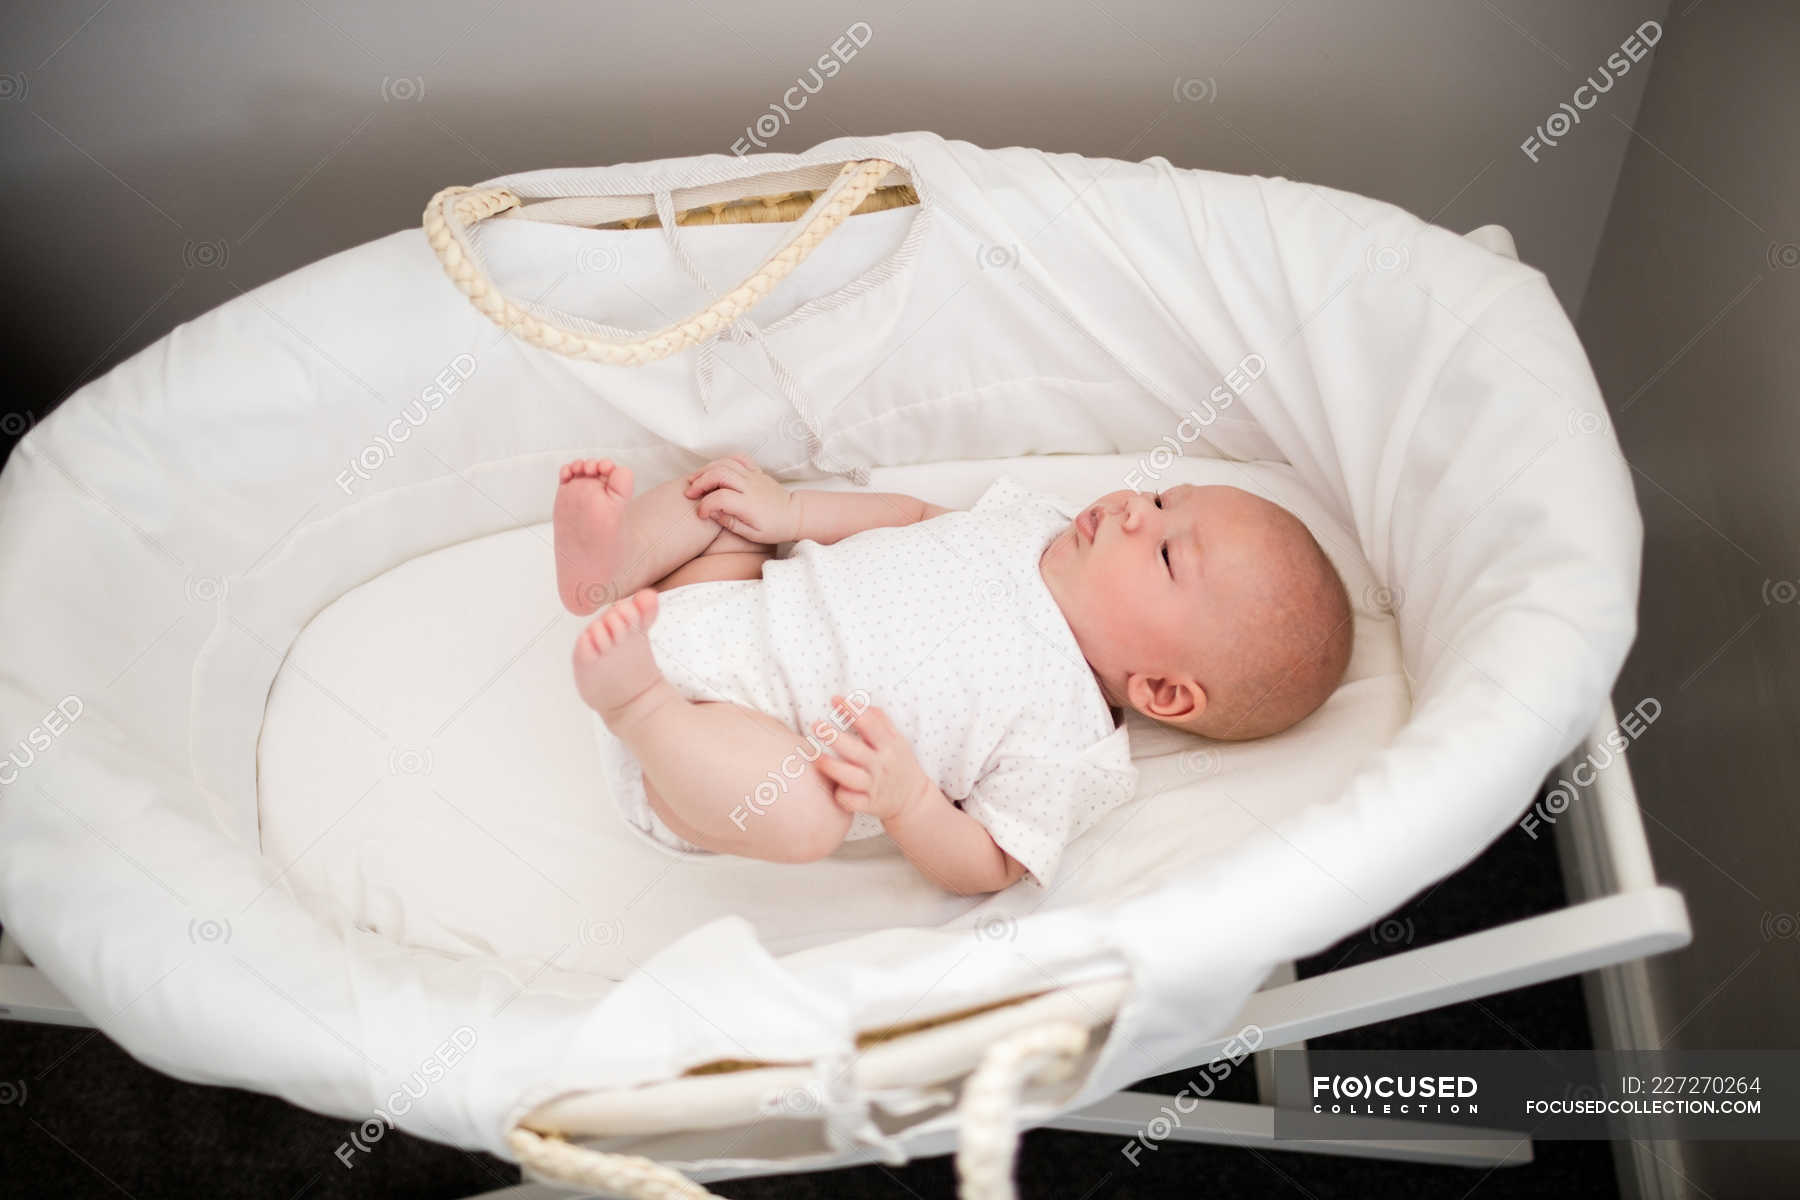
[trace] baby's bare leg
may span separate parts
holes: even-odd
[[[853,816],[836,805],[830,785],[809,761],[823,750],[769,715],[728,703],[694,703],[679,694],[658,669],[645,634],[656,616],[657,593],[646,588],[607,609],[576,641],[575,670],[579,692],[641,763],[651,807],[674,832],[707,850],[778,862],[807,862],[829,855],[840,844]]]
[[[773,548],[752,543],[728,531],[721,530],[721,537],[702,552],[650,586],[659,592],[693,583],[724,580],[761,579],[762,565],[773,557]],[[744,541],[749,548],[732,550],[725,539]]]
[[[706,579],[757,578],[771,550],[725,530],[711,520],[695,515],[696,502],[686,498],[684,478],[671,479],[634,499],[631,469],[607,459],[573,461],[562,468],[552,517],[559,596],[568,610],[581,616],[647,585],[665,588]],[[682,574],[695,559],[716,554],[729,554],[737,557]]]

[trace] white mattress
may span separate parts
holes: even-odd
[[[408,945],[448,953],[518,957],[617,979],[682,934],[728,913],[743,916],[775,955],[882,928],[970,923],[983,936],[1005,937],[1012,916],[1146,889],[1180,865],[1217,853],[1309,803],[1336,797],[1359,762],[1390,739],[1411,710],[1395,626],[1352,534],[1330,519],[1284,465],[1183,458],[1145,488],[1187,481],[1245,486],[1297,512],[1334,559],[1357,610],[1355,652],[1345,681],[1324,708],[1288,732],[1256,743],[1211,743],[1134,719],[1131,743],[1142,774],[1140,795],[1074,843],[1064,875],[1047,895],[1022,887],[985,900],[948,895],[919,874],[886,838],[850,844],[828,860],[796,867],[727,857],[696,861],[675,860],[627,833],[599,784],[593,734],[570,679],[569,648],[585,620],[565,614],[555,598],[549,526],[535,525],[472,540],[413,559],[357,587],[320,612],[296,641],[271,689],[258,752],[262,852],[282,869],[282,883],[311,908]],[[1125,486],[1138,457],[1041,456],[876,470],[870,487],[911,492],[938,503],[966,506],[1000,472],[1079,502]]]

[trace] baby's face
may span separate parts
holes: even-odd
[[[1156,493],[1117,490],[1090,503],[1044,551],[1039,569],[1088,659],[1116,703],[1127,703],[1123,681],[1136,672],[1171,680],[1171,685],[1200,676],[1206,658],[1229,652],[1228,643],[1247,615],[1255,590],[1245,585],[1259,570],[1271,505],[1234,487],[1181,485]]]

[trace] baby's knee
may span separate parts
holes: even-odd
[[[827,792],[821,797],[808,797],[809,803],[796,805],[768,830],[765,851],[771,860],[792,863],[813,862],[833,854],[842,843],[853,818],[851,814],[839,808]]]

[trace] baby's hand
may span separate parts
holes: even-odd
[[[688,477],[684,496],[699,500],[695,513],[753,541],[771,545],[799,539],[799,509],[791,493],[747,457],[740,455],[714,461]]]
[[[830,745],[841,759],[822,754],[814,761],[817,768],[834,786],[834,799],[840,807],[851,813],[865,812],[885,821],[915,806],[926,803],[937,788],[919,764],[909,743],[882,710],[871,706],[861,711]],[[843,697],[833,697],[834,712],[851,710]]]

